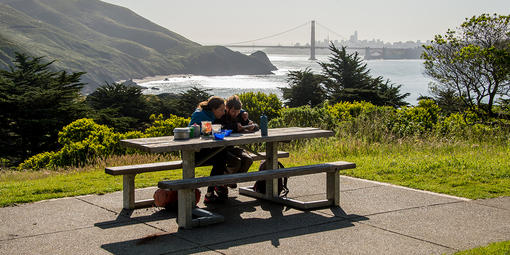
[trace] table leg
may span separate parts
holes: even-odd
[[[192,208],[194,204],[195,197],[194,190],[178,190],[178,216],[177,220],[179,227],[188,229],[192,227]],[[184,150],[181,152],[182,156],[183,168],[182,177],[183,179],[195,177],[195,151],[190,151]]]
[[[278,169],[278,142],[267,142],[266,145],[266,163],[267,169]],[[278,179],[273,179],[271,180],[267,180],[266,183],[266,191],[265,193],[267,198],[279,197],[278,190]]]
[[[327,197],[328,201],[330,201],[333,206],[339,206],[340,194],[340,182],[339,171],[335,171],[331,172],[327,172],[326,188],[327,192]]]
[[[135,207],[135,178],[136,174],[126,174],[128,175],[123,175],[123,208],[126,209],[134,209]]]

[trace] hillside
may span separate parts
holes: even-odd
[[[84,92],[88,93],[94,90],[98,85],[118,80],[158,75],[175,74],[229,75],[240,74],[269,74],[273,66],[255,58],[233,51],[221,46],[202,46],[147,20],[126,8],[117,6],[96,0],[0,0],[0,69],[6,69],[10,64],[15,51],[25,52],[33,56],[45,56],[50,60],[57,60],[54,65],[57,68],[72,71],[85,71],[83,78],[88,84]]]

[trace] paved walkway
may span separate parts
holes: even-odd
[[[174,213],[156,208],[139,209],[132,211],[122,210],[121,192],[51,200],[0,209],[0,254],[219,254],[443,254],[485,245],[492,242],[510,240],[510,197],[482,200],[471,200],[415,190],[391,185],[341,176],[341,208],[330,208],[305,212],[260,201],[231,192],[228,203],[208,208],[225,216],[226,222],[207,227],[188,230],[177,229]],[[324,198],[325,174],[289,178],[290,196],[309,201]],[[137,189],[137,199],[150,198],[156,188]]]

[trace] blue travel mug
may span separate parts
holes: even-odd
[[[263,136],[267,136],[268,134],[268,119],[266,115],[264,114],[260,116],[260,123],[261,135]]]

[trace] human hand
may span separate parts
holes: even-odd
[[[248,126],[247,130],[249,131],[253,131],[255,127],[255,125],[252,125],[255,123],[253,121],[249,121],[248,125],[247,128]]]

